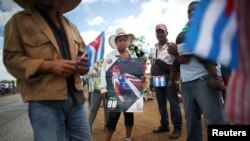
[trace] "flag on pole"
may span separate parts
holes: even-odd
[[[105,50],[104,46],[105,44],[105,39],[104,30],[94,41],[90,42],[90,44],[85,47],[85,50],[88,56],[88,67],[89,67],[93,66],[96,62],[102,59],[103,59]]]
[[[166,79],[164,75],[160,76],[152,76],[153,78],[153,86],[156,87],[162,87],[166,86],[167,82],[166,84]]]
[[[191,50],[195,54],[200,57],[205,58],[221,63],[222,65],[229,66],[232,68],[236,68],[238,63],[238,43],[237,24],[236,13],[234,7],[234,0],[202,0],[197,6],[189,30],[187,34],[186,48]]]

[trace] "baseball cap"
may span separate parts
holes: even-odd
[[[167,31],[167,26],[164,24],[157,24],[155,30],[161,29],[165,31]]]

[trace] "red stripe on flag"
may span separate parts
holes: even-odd
[[[247,86],[247,77],[246,70],[244,70],[243,75],[242,73],[243,79],[241,83],[242,85],[241,89],[242,88],[239,97],[240,95],[240,109],[241,123],[245,121],[244,117],[246,117],[243,115],[247,114],[245,112],[245,106],[244,108],[245,103],[244,100],[246,97],[245,98],[246,94],[246,92],[247,88],[246,90]]]
[[[101,38],[102,34],[100,34],[96,39],[89,44],[91,46],[97,51],[101,43]]]
[[[241,15],[239,15],[241,19],[238,19],[241,21],[238,21],[241,30],[239,31],[243,31],[244,29],[244,32],[240,33],[240,46],[239,51],[240,55],[240,69],[238,69],[240,74],[241,74],[242,78],[242,79],[237,80],[242,82],[239,83],[241,84],[240,89],[241,87],[240,91],[239,95],[238,95],[240,99],[239,107],[240,113],[240,122],[242,123],[246,120],[244,115],[246,114],[245,111],[244,101],[247,91],[247,74],[248,62],[247,62],[249,54],[249,49],[245,47],[247,47],[247,34],[246,32],[248,31],[247,28],[248,25],[246,23],[249,17],[245,16],[246,12],[241,10],[246,10],[247,9],[239,9]]]
[[[230,121],[234,121],[235,117],[234,118],[235,108],[235,100],[237,88],[236,89],[237,83],[238,78],[239,80],[239,75],[237,73],[233,72],[232,76],[230,77],[232,77],[230,81],[231,81],[231,83],[229,87],[231,89],[229,89],[230,99],[227,99],[230,101],[225,101],[230,103],[228,103],[230,107],[229,106],[229,111],[226,111],[229,113],[229,117]]]
[[[225,15],[227,16],[231,15],[232,11],[233,13],[234,4],[234,0],[227,0],[226,4]]]

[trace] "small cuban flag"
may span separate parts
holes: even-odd
[[[104,47],[105,41],[104,30],[97,38],[88,45],[85,48],[85,50],[88,55],[88,67],[89,67],[93,66],[96,62],[102,59],[103,59],[105,50],[104,50],[105,48]]]
[[[229,66],[232,68],[236,68],[238,64],[239,59],[238,52],[239,41],[238,40],[237,20],[236,11],[234,5],[234,0],[203,0],[198,4],[194,14],[194,16],[191,22],[189,30],[187,35],[186,48],[190,49],[193,53],[201,57],[218,62],[225,66]]]
[[[166,77],[163,75],[161,76],[152,76],[153,78],[153,86],[156,87],[163,87],[167,85],[166,81]]]

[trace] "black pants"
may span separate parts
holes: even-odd
[[[107,130],[111,131],[115,131],[117,123],[119,119],[121,112],[109,112],[107,122],[107,126],[106,124]],[[124,120],[125,118],[124,122],[125,126],[131,126],[131,128],[134,124],[134,113],[123,113],[124,115]]]

